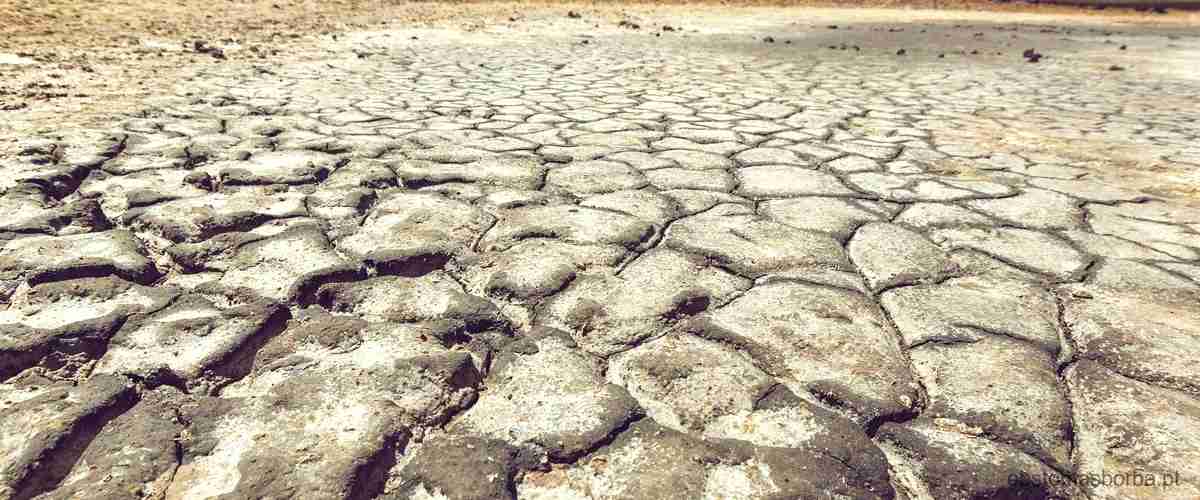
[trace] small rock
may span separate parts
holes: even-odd
[[[210,46],[204,40],[195,40],[192,47],[194,52],[208,54],[217,59],[225,59],[226,57],[222,49]]]

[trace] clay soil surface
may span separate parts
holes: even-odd
[[[67,124],[94,125],[117,113],[140,109],[142,102],[210,65],[232,64],[272,65],[321,57],[325,53],[317,47],[349,32],[412,28],[444,28],[478,31],[500,26],[535,29],[540,20],[557,20],[574,11],[598,23],[634,22],[649,25],[684,23],[689,19],[777,11],[791,15],[800,6],[811,20],[851,18],[865,22],[959,21],[1077,22],[1115,26],[1149,25],[1185,27],[1200,24],[1200,13],[1181,11],[1158,13],[1112,8],[1100,10],[1060,6],[956,0],[834,2],[818,1],[582,2],[420,2],[349,0],[286,0],[148,1],[11,0],[0,4],[0,142],[11,142],[21,135],[44,133]]]

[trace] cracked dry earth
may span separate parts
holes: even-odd
[[[1109,74],[1086,63],[1095,49],[1054,42],[1061,32],[1011,26],[1049,55],[1037,65],[1008,56],[934,58],[939,47],[842,52],[790,31],[780,19],[726,18],[706,30],[649,34],[550,26],[542,31],[360,33],[330,44],[372,54],[261,68],[213,67],[105,127],[26,138],[18,154],[0,160],[0,300],[0,498],[610,499],[673,498],[1195,498],[1200,492],[1200,209],[1186,189],[1148,190],[1119,171],[1141,165],[1085,151],[1120,145],[1158,166],[1150,174],[1194,186],[1200,155],[1195,75],[1153,72],[1155,61],[1198,42],[1146,28],[1121,33],[1122,42],[1147,51],[1139,69]],[[1099,474],[1174,474],[1170,488],[1099,484],[1086,479]],[[875,30],[863,25],[843,40],[868,45]],[[970,35],[976,29],[934,24],[921,30]]]

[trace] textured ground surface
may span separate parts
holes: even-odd
[[[305,62],[207,65],[141,106],[91,128],[61,127],[13,138],[0,169],[0,498],[529,498],[1196,498],[1200,489],[1200,180],[1199,39],[1178,28],[1050,21],[997,24],[932,17],[919,23],[864,22],[852,12],[772,11],[642,20],[638,28],[563,17],[479,29],[360,32],[322,40]],[[1038,63],[1024,62],[1027,48],[1045,55]]]

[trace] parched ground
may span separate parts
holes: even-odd
[[[143,17],[132,3],[108,6],[31,2],[9,13],[0,65],[0,446],[0,498],[576,499],[580,498],[1191,499],[1200,494],[1200,267],[1200,43],[1194,15],[1002,7],[988,11],[691,5],[395,4],[172,4]]]

